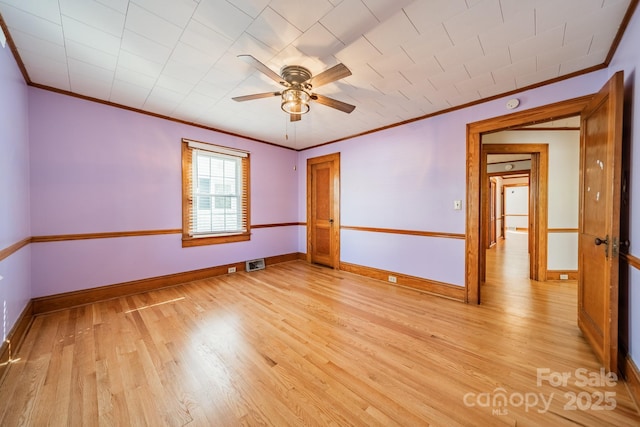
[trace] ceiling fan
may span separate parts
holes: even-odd
[[[290,121],[299,121],[302,115],[310,111],[309,102],[312,100],[324,105],[337,109],[346,113],[350,113],[354,110],[355,106],[338,100],[311,92],[312,89],[335,81],[350,76],[351,72],[347,67],[340,63],[314,76],[307,68],[296,65],[283,66],[279,75],[257,59],[250,55],[239,55],[237,56],[285,88],[279,92],[270,92],[234,97],[233,100],[240,102],[275,96],[282,96],[281,109],[290,115]]]

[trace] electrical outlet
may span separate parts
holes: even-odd
[[[397,279],[396,276],[390,275],[388,277],[388,281],[392,283],[397,283]]]
[[[235,273],[236,271],[236,267],[229,267],[228,269],[228,273]]]

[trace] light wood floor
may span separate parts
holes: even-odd
[[[36,317],[0,387],[0,425],[143,426],[328,425],[341,426],[568,425],[607,426],[640,425],[640,418],[622,380],[611,386],[596,384],[581,386],[577,373],[599,375],[599,366],[576,326],[575,282],[535,283],[526,279],[526,254],[515,245],[512,252],[503,243],[489,252],[488,282],[483,288],[483,305],[471,306],[298,261],[269,266],[261,271],[229,275],[144,294],[117,299]],[[570,372],[566,385],[537,384],[538,367],[550,374]]]

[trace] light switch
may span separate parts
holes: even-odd
[[[462,208],[462,201],[460,200],[454,200],[454,210],[461,210]]]

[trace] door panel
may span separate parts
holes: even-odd
[[[620,191],[623,97],[623,75],[619,71],[610,80],[585,108],[581,115],[582,125],[579,256],[578,305],[578,324],[605,368],[613,372],[617,372],[618,262],[618,245],[620,221]]]
[[[308,159],[307,172],[308,187],[307,202],[307,219],[308,233],[307,258],[309,262],[320,264],[334,268],[338,268],[339,260],[339,154]]]

